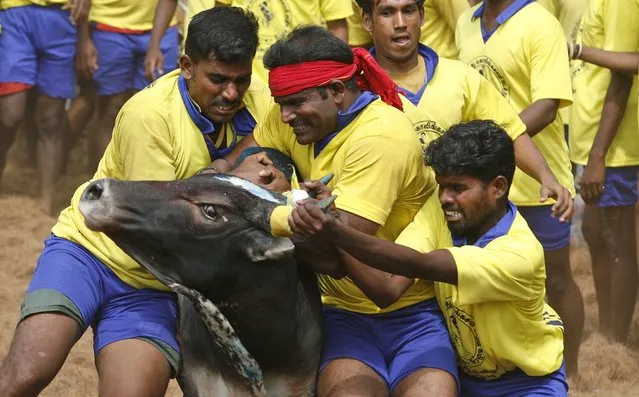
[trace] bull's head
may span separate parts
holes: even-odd
[[[228,175],[203,174],[188,179],[168,182],[136,182],[105,179],[94,181],[86,189],[82,196],[79,207],[89,228],[106,234],[126,252],[139,262],[165,284],[179,283],[205,292],[212,287],[212,280],[224,280],[230,273],[239,271],[232,265],[239,260],[248,263],[279,259],[292,253],[294,247],[290,239],[274,237],[270,232],[270,216],[274,208],[287,203],[284,196],[264,189],[244,179]]]

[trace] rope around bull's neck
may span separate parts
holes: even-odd
[[[263,377],[261,369],[259,365],[243,345],[232,326],[218,308],[213,303],[198,292],[194,290],[177,283],[172,283],[168,286],[176,293],[182,294],[191,299],[202,318],[213,338],[214,342],[220,349],[228,354],[230,363],[245,381],[253,397],[266,397],[267,395],[263,382]]]

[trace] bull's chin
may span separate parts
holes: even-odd
[[[118,220],[116,216],[114,208],[108,207],[103,203],[81,200],[79,204],[79,209],[84,218],[85,225],[92,231],[106,233],[120,230],[122,225],[122,219]]]

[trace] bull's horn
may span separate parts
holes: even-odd
[[[331,181],[334,176],[334,173],[330,173],[324,176],[325,177],[320,178],[319,182],[325,185],[326,185]]]
[[[333,204],[337,197],[338,196],[332,195],[330,197],[320,200],[317,204],[317,205],[323,212],[327,213],[329,208]]]

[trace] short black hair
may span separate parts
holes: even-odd
[[[513,142],[504,129],[491,120],[476,120],[465,123],[461,123],[453,126],[444,134],[429,144],[425,151],[425,164],[432,167],[438,176],[465,175],[479,179],[484,183],[488,183],[498,176],[506,177],[509,187],[512,183],[515,170],[515,158]]]
[[[373,8],[374,5],[378,3],[379,0],[356,0],[356,2],[363,11],[367,14],[372,14]],[[415,0],[416,4],[421,8],[423,7],[424,3],[425,0]]]
[[[200,12],[195,15],[189,24],[185,47],[185,53],[194,63],[207,59],[213,59],[228,63],[251,61],[256,53],[259,41],[257,20],[253,14],[238,7],[217,7]]]
[[[304,25],[296,28],[284,37],[278,40],[266,51],[263,61],[266,68],[270,70],[280,66],[323,60],[330,60],[350,64],[354,63],[354,57],[351,48],[344,42],[335,36],[323,27],[312,25]]]

